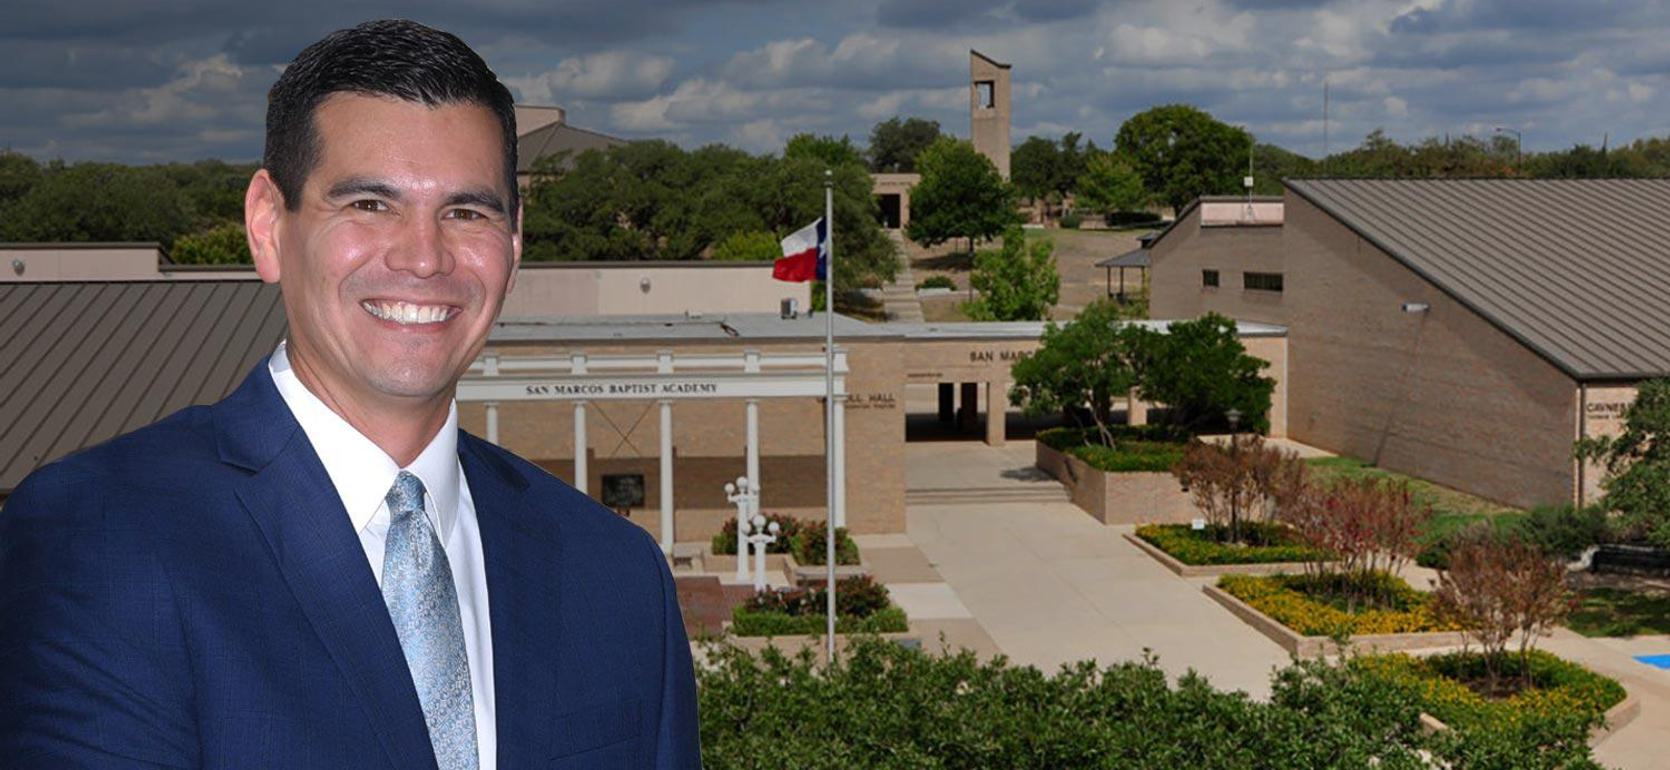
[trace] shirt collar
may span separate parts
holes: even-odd
[[[285,344],[282,340],[269,360],[268,368],[279,393],[307,436],[338,493],[356,532],[362,532],[376,515],[400,470],[410,471],[422,481],[427,492],[426,510],[443,544],[456,517],[461,471],[457,455],[457,402],[450,403],[446,423],[412,463],[401,469],[385,452],[325,404],[303,384],[290,367]]]

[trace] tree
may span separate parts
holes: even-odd
[[[1031,136],[1014,149],[1011,158],[1011,181],[1018,193],[1034,201],[1042,199],[1056,189],[1062,161],[1060,149],[1055,141],[1043,137]]]
[[[1306,572],[1314,577],[1341,577],[1337,583],[1352,600],[1389,601],[1392,597],[1382,594],[1386,584],[1375,577],[1380,574],[1396,575],[1405,563],[1416,555],[1421,546],[1418,536],[1432,516],[1431,507],[1413,498],[1406,481],[1395,482],[1371,477],[1339,479],[1323,487],[1308,483],[1295,492],[1291,490],[1277,510],[1276,519],[1292,528],[1301,540],[1320,556],[1306,563]]]
[[[1180,485],[1189,492],[1192,501],[1214,527],[1214,533],[1227,534],[1229,542],[1241,542],[1240,521],[1245,517],[1267,520],[1302,495],[1308,482],[1306,465],[1295,454],[1267,444],[1258,435],[1233,435],[1227,446],[1196,440],[1190,441],[1182,459],[1172,470]]]
[[[253,264],[244,227],[241,222],[227,221],[207,230],[182,236],[175,241],[170,257],[176,264],[220,265],[227,264]]]
[[[38,184],[43,176],[42,167],[28,156],[10,151],[0,151],[0,209],[9,202],[22,197]]]
[[[1148,196],[1141,177],[1127,159],[1114,153],[1098,152],[1087,160],[1086,169],[1077,184],[1077,199],[1079,207],[1105,215],[1121,211],[1134,211],[1146,205]]]
[[[991,161],[976,151],[969,142],[947,137],[939,140],[922,153],[917,162],[923,179],[911,189],[911,220],[906,229],[907,237],[924,246],[932,246],[960,237],[969,239],[969,251],[973,252],[975,241],[993,238],[1018,221],[1013,188],[1004,181]]]
[[[915,117],[904,119],[894,117],[875,125],[869,137],[868,157],[870,170],[877,172],[914,172],[918,170],[917,156],[941,137],[940,128],[938,122]]]
[[[105,163],[80,163],[68,166],[51,164],[29,190],[5,206],[5,216],[0,219],[0,240],[46,242],[129,241],[155,241],[170,249],[174,240],[200,224],[185,196],[161,166],[132,167]]]
[[[1226,425],[1229,409],[1240,411],[1239,427],[1259,433],[1268,430],[1268,412],[1275,381],[1260,374],[1267,362],[1247,354],[1237,335],[1235,322],[1214,312],[1195,320],[1172,322],[1165,331],[1142,329],[1138,371],[1143,399],[1164,404],[1170,412],[1170,421],[1192,431]]]
[[[784,158],[809,158],[818,160],[832,168],[848,164],[862,164],[864,161],[861,153],[845,134],[838,139],[831,136],[820,136],[802,132],[790,138],[785,146]]]
[[[1601,485],[1604,492],[1602,507],[1621,515],[1620,524],[1626,535],[1645,538],[1661,548],[1670,548],[1670,379],[1653,379],[1640,384],[1634,401],[1625,408],[1622,415],[1624,426],[1621,435],[1589,437],[1576,442],[1575,453],[1578,459],[1599,461],[1608,473]]]
[[[782,256],[780,239],[772,233],[760,231],[745,231],[735,233],[723,240],[714,248],[711,259],[715,261],[771,261]]]
[[[1004,232],[1002,250],[982,250],[976,256],[969,283],[980,293],[979,298],[965,304],[964,309],[971,319],[981,321],[1003,321],[1044,320],[1059,297],[1060,280],[1053,257],[1053,242],[1042,238],[1029,241],[1020,227],[1011,227]]]
[[[1116,151],[1129,160],[1142,177],[1149,191],[1176,211],[1180,211],[1190,202],[1203,195],[1241,192],[1241,182],[1252,141],[1251,135],[1242,129],[1220,122],[1207,113],[1192,106],[1174,104],[1151,108],[1134,116],[1121,125],[1116,137]]]
[[[1104,444],[1112,444],[1111,415],[1113,399],[1126,396],[1138,381],[1134,361],[1134,327],[1121,325],[1119,307],[1108,299],[1093,301],[1074,319],[1065,325],[1047,324],[1036,352],[1012,365],[1013,386],[1010,401],[1032,415],[1067,412],[1085,407]]]
[[[1434,596],[1439,614],[1456,622],[1467,636],[1480,644],[1489,690],[1498,694],[1509,644],[1518,636],[1520,687],[1533,686],[1529,656],[1536,638],[1547,633],[1571,610],[1573,601],[1565,583],[1564,566],[1550,559],[1536,544],[1516,537],[1501,537],[1486,525],[1475,525],[1463,533],[1451,546],[1448,568],[1440,571]]]

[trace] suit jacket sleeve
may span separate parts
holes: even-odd
[[[7,768],[126,768],[191,767],[198,762],[190,688],[190,665],[174,600],[162,565],[149,544],[156,543],[155,521],[143,516],[116,516],[108,503],[119,497],[92,475],[58,465],[45,467],[24,481],[0,511],[0,757]]]
[[[644,542],[649,543],[659,576],[663,594],[664,652],[663,692],[656,744],[656,768],[666,770],[699,769],[701,765],[695,682],[690,647],[684,628],[673,579],[665,557],[652,539],[645,537]]]

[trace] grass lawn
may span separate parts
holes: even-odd
[[[1431,505],[1437,518],[1446,520],[1442,525],[1435,521],[1434,526],[1457,528],[1466,524],[1501,515],[1521,513],[1518,509],[1502,505],[1427,481],[1376,467],[1356,458],[1340,457],[1315,458],[1307,461],[1315,477],[1319,480],[1326,481],[1338,478],[1354,479],[1367,477],[1408,482],[1411,492],[1417,501]]]
[[[1580,634],[1591,637],[1613,637],[1649,634],[1670,634],[1670,595],[1631,591],[1614,588],[1596,587],[1579,593],[1579,605],[1567,618],[1566,625]]]

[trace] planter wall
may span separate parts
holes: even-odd
[[[1207,585],[1202,588],[1207,595],[1290,653],[1300,657],[1314,657],[1333,654],[1339,650],[1335,641],[1327,637],[1301,635],[1255,608],[1214,585]],[[1351,636],[1345,647],[1349,650],[1360,652],[1396,652],[1460,646],[1464,641],[1463,633],[1451,631],[1390,634],[1370,634]]]
[[[1190,565],[1181,561],[1133,533],[1125,533],[1123,537],[1180,577],[1218,576],[1231,574],[1264,576],[1280,574],[1301,574],[1307,565],[1302,562],[1275,562],[1240,564],[1224,564]]]
[[[1067,489],[1073,503],[1104,524],[1186,523],[1200,515],[1187,493],[1182,491],[1175,477],[1168,473],[1144,472],[1103,472],[1076,457],[1058,451],[1042,442],[1035,442],[1035,465],[1061,482]]]

